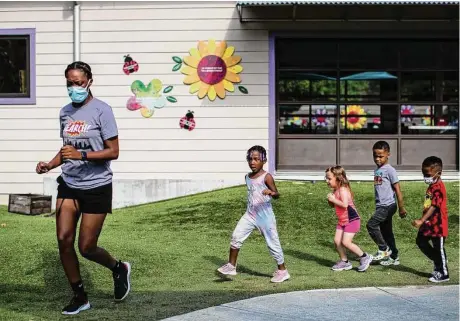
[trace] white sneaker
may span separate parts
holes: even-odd
[[[379,261],[388,258],[392,253],[392,252],[388,247],[387,250],[383,250],[385,251],[378,250],[376,254],[373,255],[373,261]]]
[[[400,265],[400,261],[398,256],[396,259],[389,257],[387,259],[380,261],[380,265],[385,266],[396,265],[394,266]]]
[[[271,280],[272,283],[280,283],[285,281],[289,279],[290,277],[290,276],[287,270],[279,270],[279,269],[274,272],[273,277]]]
[[[228,263],[217,269],[217,271],[223,275],[229,275],[233,276],[237,275],[236,269],[237,268],[230,263]]]

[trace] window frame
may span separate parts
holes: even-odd
[[[0,105],[36,105],[36,28],[16,28],[14,29],[0,29],[0,36],[27,36],[29,39],[29,49],[27,53],[28,61],[27,60],[29,73],[28,77],[29,93],[29,97],[8,97],[0,98]]]
[[[364,41],[371,38],[367,37],[357,38],[351,37],[323,36],[295,35],[285,35],[275,35],[275,49],[278,42],[288,39],[292,39],[308,41],[333,40],[337,41],[338,48],[337,53],[336,67],[325,68],[311,67],[313,68],[299,67],[295,68],[290,66],[286,67],[281,67],[279,58],[275,60],[275,76],[274,81],[276,120],[278,124],[280,117],[279,110],[280,105],[312,105],[327,104],[329,105],[336,104],[339,111],[341,105],[378,105],[382,106],[389,105],[420,104],[441,104],[447,106],[453,105],[457,106],[460,101],[443,101],[436,98],[431,100],[421,101],[404,101],[401,99],[402,93],[402,74],[406,72],[430,72],[437,73],[456,72],[459,71],[439,65],[432,68],[406,68],[401,65],[400,52],[402,48],[398,48],[398,63],[396,68],[379,68],[378,71],[393,73],[397,75],[397,95],[396,99],[390,101],[386,100],[369,102],[354,100],[347,101],[343,100],[340,94],[340,72],[356,72],[373,71],[373,69],[365,68],[340,68],[339,62],[340,42],[342,39],[347,40],[357,40]],[[336,101],[314,100],[285,101],[280,99],[278,91],[279,73],[282,72],[337,72],[337,96]],[[328,135],[307,133],[300,134],[288,134],[280,133],[279,124],[276,128],[276,135],[277,139],[319,138],[318,139],[335,137],[348,139],[359,138],[386,137],[391,136],[399,139],[424,136],[424,134],[419,134],[409,135],[401,132],[401,115],[398,111],[398,125],[397,132],[390,134],[366,134],[340,133],[340,112],[338,112],[336,122],[336,134],[326,134]],[[433,41],[438,42],[439,47],[445,42],[454,42],[457,40],[449,36],[440,37],[430,36],[418,38],[405,35],[401,37],[389,36],[377,37],[381,40],[396,40],[403,45],[405,40],[416,41]],[[437,60],[441,59],[442,54],[438,54]],[[444,137],[449,135],[435,135],[439,137]]]

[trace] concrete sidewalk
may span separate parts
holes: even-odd
[[[379,320],[389,318],[389,320],[406,321],[410,320],[425,321],[431,320],[454,321],[459,321],[459,285],[448,285],[444,286],[426,286],[394,287],[342,289],[302,291],[270,295],[225,304],[166,319],[170,321],[185,321],[200,320],[211,321],[215,320],[224,321],[258,321],[297,320],[326,321],[359,320]]]

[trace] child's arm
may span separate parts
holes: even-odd
[[[338,200],[331,192],[328,196],[328,201],[340,207],[347,208],[348,208],[349,191],[346,188],[342,187],[339,190],[339,192],[341,200]]]
[[[435,206],[430,206],[428,210],[424,213],[421,219],[415,220],[412,223],[413,226],[417,228],[419,228],[423,223],[429,219],[434,212],[435,212],[436,208]]]
[[[267,173],[267,174],[265,177],[265,184],[267,185],[268,189],[264,190],[262,193],[265,195],[269,195],[276,199],[279,198],[280,194],[277,189],[273,178],[271,174]]]
[[[405,218],[407,214],[407,213],[404,206],[403,198],[399,182],[397,182],[392,185],[393,189],[395,192],[397,199],[399,211],[399,215],[401,218]]]

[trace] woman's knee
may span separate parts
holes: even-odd
[[[73,231],[58,231],[57,239],[58,241],[59,248],[65,249],[68,248],[73,248],[74,244],[75,238]]]
[[[97,249],[97,240],[81,239],[79,241],[79,251],[82,256],[86,258],[90,258]]]

